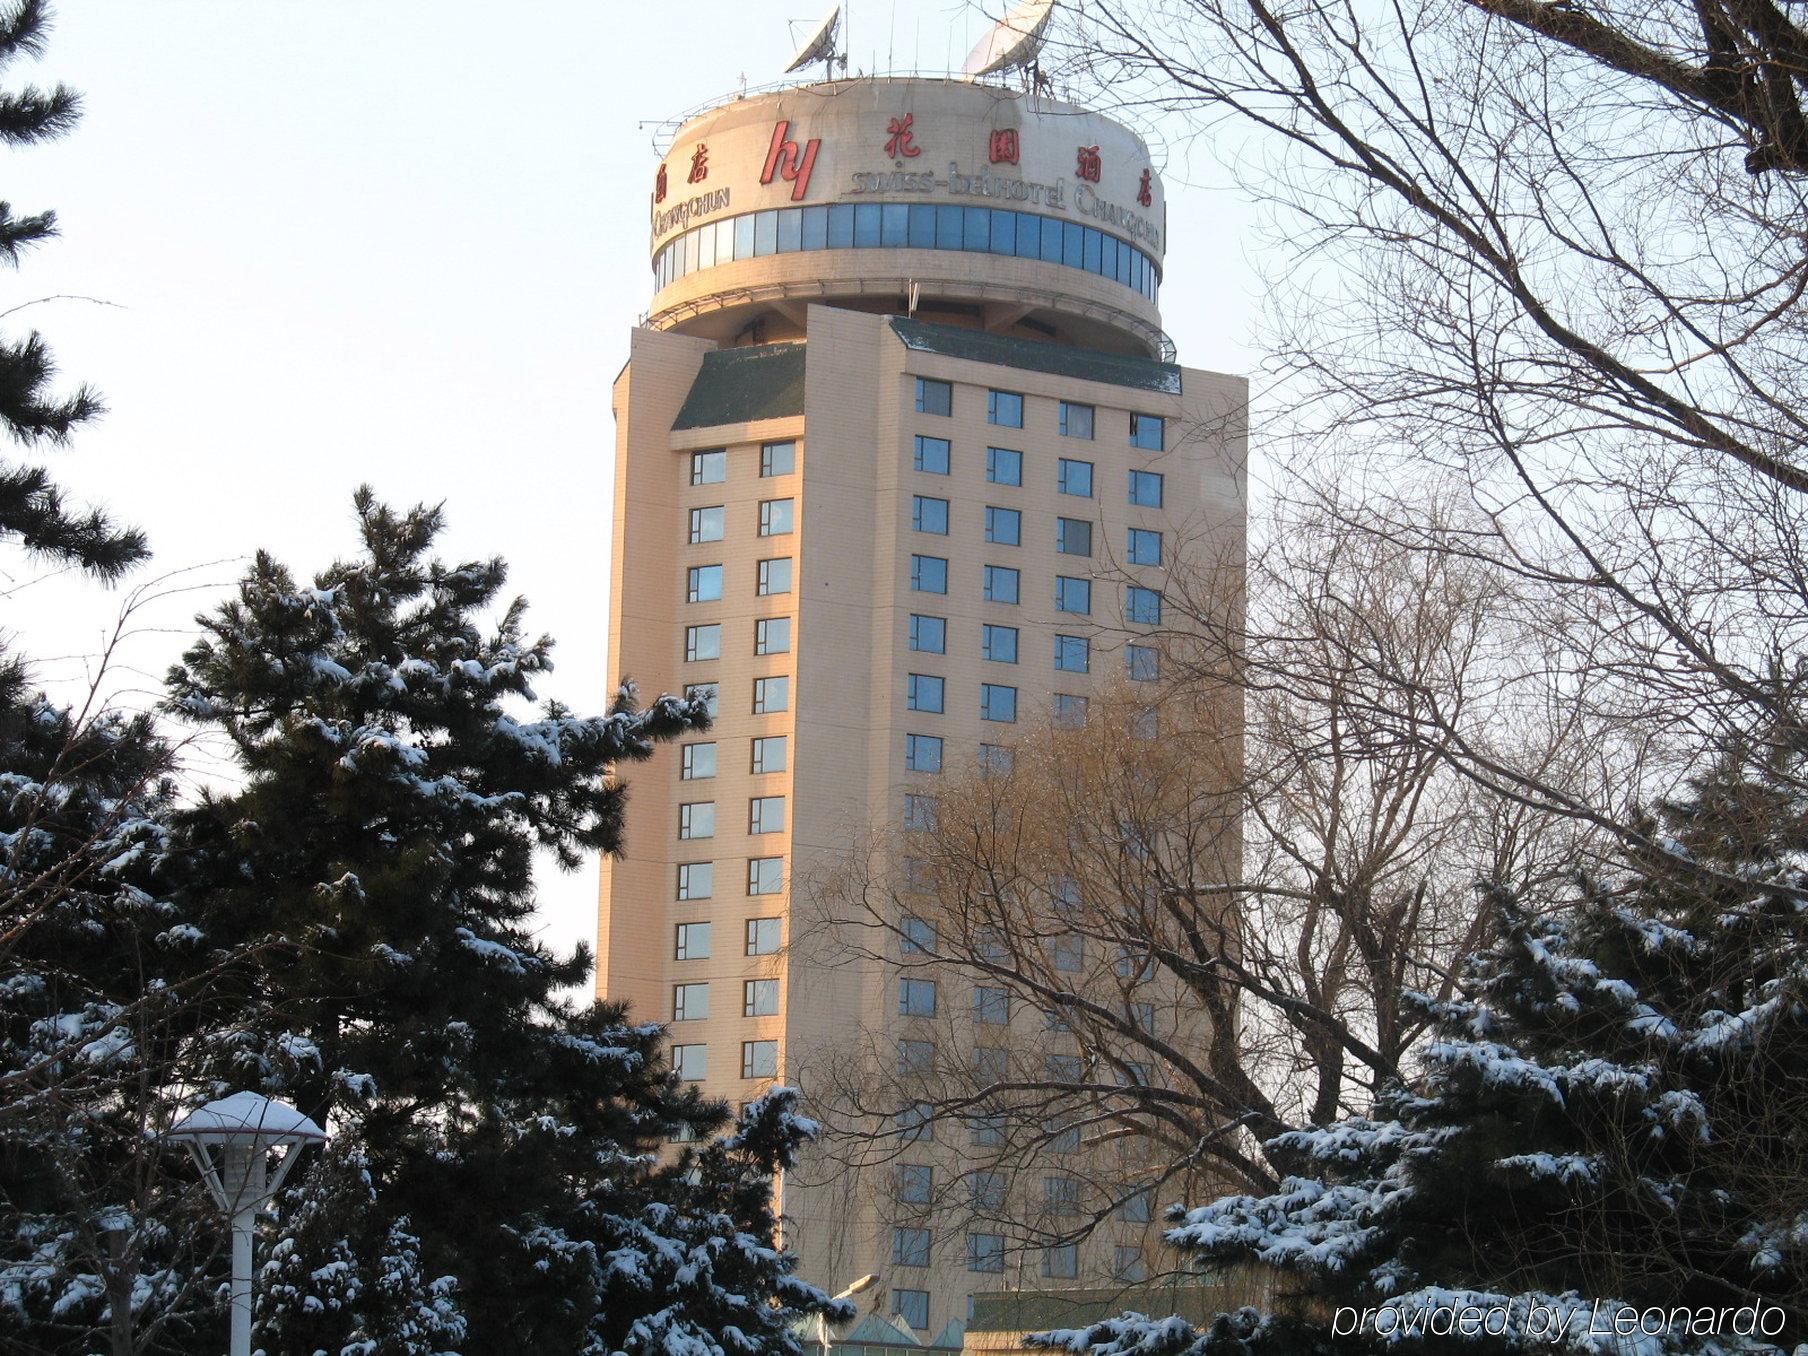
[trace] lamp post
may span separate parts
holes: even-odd
[[[294,1107],[245,1090],[209,1103],[183,1116],[165,1136],[188,1147],[212,1196],[231,1219],[232,1255],[230,1356],[251,1356],[253,1234],[256,1211],[277,1192],[304,1147],[325,1143],[327,1134]],[[286,1150],[273,1175],[268,1172],[268,1153],[279,1146]],[[211,1150],[220,1149],[218,1163]]]
[[[879,1280],[878,1273],[870,1273],[863,1276],[832,1297],[833,1300],[848,1299],[869,1289]],[[819,1340],[822,1356],[830,1356],[831,1341],[825,1313],[819,1313]]]

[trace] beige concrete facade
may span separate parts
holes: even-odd
[[[1023,336],[1031,308],[991,311],[990,293],[1040,287],[1039,313],[1080,316],[1075,335],[1110,333],[1115,353],[1147,352],[1159,318],[1152,303],[1116,281],[1058,263],[876,248],[756,258],[698,270],[662,290],[654,308],[667,328],[638,328],[614,391],[616,477],[609,667],[648,694],[716,685],[715,728],[630,770],[624,856],[601,868],[598,993],[663,1022],[706,1093],[742,1103],[779,1079],[811,1089],[810,1069],[857,1034],[898,1027],[896,988],[880,966],[826,966],[793,922],[811,915],[793,895],[872,826],[900,823],[906,794],[934,795],[935,774],[905,770],[907,735],[938,737],[947,769],[970,763],[983,743],[1009,743],[1012,725],[981,719],[981,683],[1014,686],[1018,722],[1039,721],[1059,694],[1085,696],[1106,680],[1123,638],[1140,628],[1123,617],[1124,578],[1161,588],[1161,568],[1125,566],[1127,529],[1145,528],[1241,551],[1244,381],[1176,368],[1166,390],[1123,383],[1098,364],[1054,372],[908,345],[890,319],[906,304],[888,281],[942,268],[917,314],[975,332]],[[929,1267],[893,1265],[889,1192],[870,1180],[812,1186],[786,1181],[781,1202],[807,1277],[833,1291],[868,1271],[929,1298],[920,1340],[966,1319],[969,1294],[1039,1279],[968,1272],[960,1238],[938,1239]],[[675,428],[712,351],[749,331],[755,312],[804,348],[802,394],[779,414],[743,401],[758,417]],[[1022,116],[1002,90],[974,97],[958,88],[939,105],[935,89],[907,91],[920,128],[968,122],[962,147],[983,147],[994,116]],[[876,133],[900,91],[841,84],[854,139]],[[811,260],[822,278],[871,282],[872,293],[812,305],[796,287]],[[1091,675],[1055,671],[1055,634],[1087,634],[1097,654]],[[980,628],[989,623],[1018,629],[1018,662],[1007,667],[980,658]],[[945,695],[940,714],[905,709],[910,673],[940,677]],[[912,614],[945,620],[945,654],[909,649]],[[1057,611],[1056,575],[1091,579],[1090,613]],[[1132,506],[1125,489],[1133,469],[1165,477],[1162,507]],[[1056,553],[1058,518],[1092,523],[1090,557]],[[1021,452],[1021,486],[988,481],[987,448]],[[913,590],[912,555],[946,561],[946,593]],[[988,506],[1020,514],[1020,544],[987,543]],[[1018,571],[1018,602],[985,601],[985,566]],[[951,384],[949,414],[917,412],[918,378]],[[947,502],[946,534],[914,529],[915,496]],[[988,422],[988,392],[1022,396],[1021,428]],[[916,469],[917,436],[947,440],[947,474]],[[1091,463],[1091,494],[1061,493],[1060,459]],[[1093,409],[1093,437],[1062,436],[1061,402]],[[1131,415],[1165,420],[1161,449],[1131,446]],[[784,710],[755,711],[756,682],[784,678],[789,686]],[[763,621],[789,622],[787,648],[756,655],[756,636]],[[790,561],[787,591],[760,594],[761,562]],[[784,739],[783,770],[756,770],[756,741]],[[733,106],[722,116],[770,134],[771,110]],[[852,173],[847,146],[825,144],[816,169]],[[762,476],[763,448],[790,445],[791,469]],[[749,922],[777,920],[776,949],[749,945]],[[1123,130],[1093,134],[1128,160],[1141,144]],[[704,129],[713,156],[735,144],[727,121]],[[1102,1275],[1113,1240],[1099,1239],[1082,1275]],[[788,531],[761,533],[776,521],[767,504],[790,501]],[[708,657],[687,657],[687,640],[719,636]],[[666,167],[674,176],[689,153],[681,132]],[[722,479],[709,458],[697,484],[692,459],[721,451]],[[656,251],[695,221],[655,231]],[[691,601],[692,569],[703,569],[703,600]],[[762,280],[788,293],[755,302]],[[959,1146],[943,1145],[938,1161],[958,1163]],[[822,117],[820,102],[788,118]],[[749,863],[780,860],[776,875]]]

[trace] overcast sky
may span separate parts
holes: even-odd
[[[749,84],[779,79],[797,37],[821,15],[822,0],[687,0],[681,5],[600,0],[533,0],[515,7],[452,1],[61,0],[46,58],[8,78],[66,82],[83,92],[86,117],[69,138],[5,154],[0,195],[20,213],[55,208],[63,231],[4,281],[0,309],[66,293],[3,322],[40,328],[69,376],[100,387],[111,412],[53,460],[74,499],[102,504],[149,531],[156,559],[134,582],[175,571],[199,589],[152,605],[123,652],[124,700],[149,698],[162,671],[193,636],[192,614],[220,595],[259,546],[308,575],[351,548],[349,496],[364,481],[394,503],[444,500],[450,519],[447,555],[503,555],[532,607],[530,626],[557,636],[559,669],[540,691],[595,711],[616,680],[605,672],[613,434],[608,398],[636,318],[647,309],[646,204],[655,162],[650,124]],[[1248,371],[1255,284],[1244,245],[1247,211],[1197,146],[1190,164],[1171,158],[1164,321],[1189,366]],[[123,593],[44,572],[0,550],[0,623],[36,661],[43,681],[72,699],[115,616]],[[975,4],[855,0],[851,17],[854,67],[957,67],[988,21]],[[541,891],[547,930],[560,943],[594,936],[595,866],[569,877],[548,871]]]

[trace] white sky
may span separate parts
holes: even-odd
[[[87,115],[71,137],[5,155],[0,195],[21,212],[55,208],[63,233],[0,282],[0,309],[65,293],[106,302],[51,301],[3,323],[39,327],[70,378],[96,384],[111,410],[52,463],[74,501],[102,503],[150,533],[156,559],[131,582],[221,561],[182,578],[209,587],[148,607],[122,658],[149,686],[193,637],[192,614],[223,594],[252,550],[266,547],[306,576],[352,548],[349,495],[364,480],[394,504],[444,500],[450,519],[447,556],[503,555],[532,606],[529,627],[558,637],[559,670],[540,690],[586,712],[599,709],[618,676],[605,673],[613,437],[608,388],[625,360],[629,329],[650,302],[645,213],[654,165],[650,123],[749,84],[774,81],[827,0],[687,0],[682,4],[539,0],[513,7],[463,0],[292,0],[286,4],[220,0],[62,0],[46,58],[3,78],[67,82],[83,93]],[[1170,236],[1163,296],[1165,323],[1187,365],[1247,372],[1257,283],[1244,247],[1249,211],[1196,146],[1193,164],[1167,164]],[[75,700],[123,596],[0,553],[0,621],[60,696]],[[855,68],[957,67],[987,22],[973,3],[854,0],[851,49]],[[595,866],[571,876],[545,872],[542,915],[554,940],[594,939]]]

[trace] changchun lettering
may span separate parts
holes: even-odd
[[[665,235],[668,231],[685,227],[693,220],[725,209],[730,203],[730,188],[722,187],[678,203],[666,210],[655,212],[653,219],[653,235],[657,237]]]

